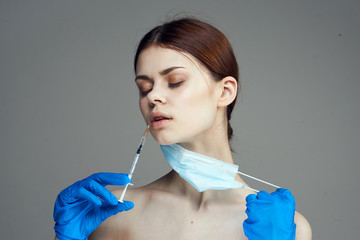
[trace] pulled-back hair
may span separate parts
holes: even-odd
[[[229,42],[222,32],[211,25],[202,21],[192,18],[181,18],[183,19],[174,20],[154,28],[143,37],[139,44],[135,55],[134,64],[135,73],[138,59],[141,52],[151,46],[157,46],[176,50],[182,52],[186,52],[194,57],[207,68],[215,81],[220,81],[225,77],[230,76],[234,78],[238,81],[239,76],[238,69],[238,65],[232,48]],[[229,122],[231,118],[231,114],[235,104],[236,98],[231,104],[227,106],[227,113],[228,127],[227,131],[229,141],[232,137],[233,131]]]

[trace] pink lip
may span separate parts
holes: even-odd
[[[158,128],[163,126],[171,121],[172,119],[171,117],[167,115],[160,112],[153,112],[150,119],[152,128]]]

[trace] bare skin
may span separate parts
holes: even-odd
[[[126,200],[133,201],[135,205],[134,209],[127,212],[120,213],[108,219],[97,229],[90,235],[89,239],[118,240],[140,240],[151,239],[164,240],[172,239],[176,240],[193,239],[204,239],[213,240],[223,239],[232,240],[247,239],[244,234],[242,225],[247,216],[245,212],[246,206],[245,196],[255,192],[245,189],[234,189],[217,191],[215,190],[210,190],[200,193],[180,177],[176,172],[173,171],[156,181],[146,186],[139,188],[129,189],[126,196]],[[294,219],[297,226],[296,239],[311,239],[311,229],[308,223],[304,217],[297,212]],[[115,190],[113,193],[119,198],[122,190]]]
[[[214,191],[210,190],[200,193],[181,178],[176,172],[173,171],[156,181],[144,187],[136,189],[132,189],[127,194],[126,199],[134,202],[135,206],[131,211],[111,217],[105,222],[93,233],[89,239],[160,239],[220,239],[221,236],[225,239],[244,239],[244,234],[242,228],[242,223],[245,219],[245,196],[251,192],[245,189],[239,190]],[[113,192],[116,196],[120,196],[121,190]]]
[[[227,134],[226,106],[233,101],[237,93],[237,83],[233,78],[228,77],[219,82],[213,81],[207,71],[193,58],[189,55],[172,50],[158,47],[150,47],[142,52],[138,61],[136,83],[141,93],[139,103],[141,111],[146,123],[151,125],[150,131],[155,140],[161,145],[177,143],[187,149],[230,163],[234,163],[231,152]],[[152,183],[143,187],[130,189],[126,193],[125,200],[134,202],[135,206],[131,211],[120,213],[107,219],[90,235],[88,239],[117,240],[143,240],[153,239],[160,240],[167,239],[178,240],[247,239],[243,231],[243,223],[246,218],[246,196],[255,192],[247,189],[209,190],[200,193],[175,172],[171,172]],[[311,227],[301,214],[295,213],[295,221],[297,225],[296,240],[306,240],[311,239]],[[158,125],[152,122],[153,112],[159,112],[168,116],[170,120]],[[113,194],[119,198],[122,190],[114,190]],[[236,180],[247,185],[238,175]]]

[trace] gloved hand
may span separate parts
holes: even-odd
[[[296,224],[294,223],[295,207],[295,199],[289,190],[280,188],[270,194],[264,191],[260,191],[257,195],[253,194],[248,195],[246,199],[247,203],[247,207],[246,211],[248,218],[244,221],[243,226],[245,235],[247,236],[249,240],[295,240]]]
[[[54,210],[54,215],[55,225],[54,227],[58,240],[85,240],[105,219],[122,211],[126,211],[132,209],[134,205],[132,202],[119,203],[116,197],[108,190],[103,186],[110,185],[125,185],[130,181],[127,174],[117,173],[96,173],[80,181],[76,182],[72,185],[61,191],[56,200]]]

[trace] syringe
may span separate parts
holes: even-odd
[[[148,133],[150,126],[151,125],[148,125],[141,139],[140,144],[136,152],[136,154],[132,163],[132,165],[129,172],[128,177],[131,179],[135,169],[137,163],[140,156],[141,151],[145,143],[146,137]],[[118,202],[123,202],[124,197],[126,192],[129,185],[132,185],[129,183],[127,184],[126,184],[120,197],[120,199],[118,199]]]

